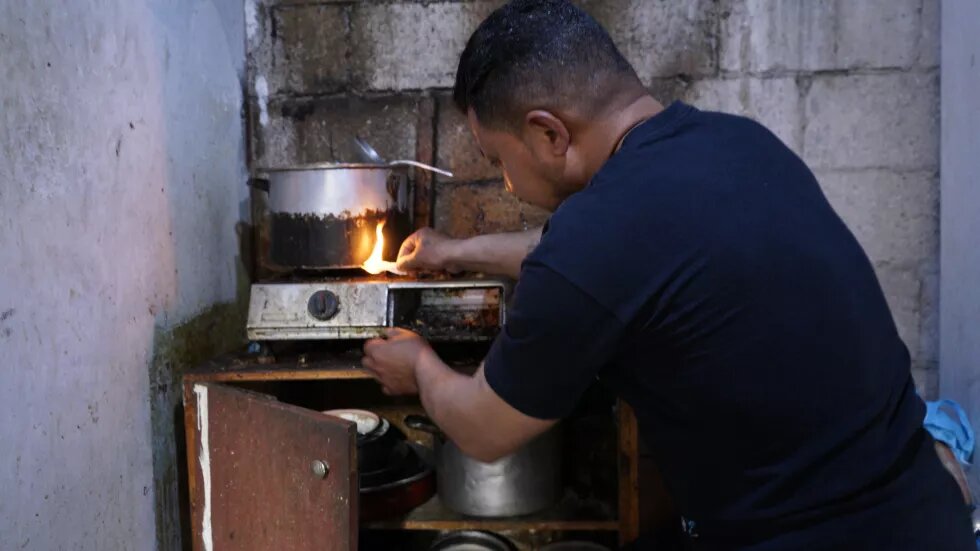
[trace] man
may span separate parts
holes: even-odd
[[[408,269],[474,270],[520,276],[506,326],[474,377],[452,371],[419,336],[400,330],[366,344],[363,364],[390,394],[419,393],[427,413],[466,454],[488,461],[508,454],[571,412],[582,393],[598,378],[631,404],[697,549],[973,550],[966,512],[955,483],[941,466],[922,427],[923,405],[913,388],[907,350],[899,338],[873,269],[858,243],[830,207],[809,169],[769,131],[749,119],[698,110],[679,102],[663,108],[645,89],[606,33],[592,18],[563,0],[515,0],[493,13],[474,33],[461,57],[453,94],[486,158],[502,169],[507,188],[523,200],[554,211],[545,230],[453,241],[427,230],[404,243],[398,263]]]

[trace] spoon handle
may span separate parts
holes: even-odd
[[[420,162],[409,160],[396,160],[388,163],[389,166],[411,166],[424,169],[447,177],[453,177],[453,173]]]

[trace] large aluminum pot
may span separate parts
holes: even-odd
[[[413,193],[403,164],[332,164],[326,163],[275,169],[261,169],[251,181],[252,185],[268,191],[271,222],[270,260],[275,264],[288,267],[314,269],[338,269],[359,267],[369,256],[375,243],[375,231],[378,223],[384,222],[384,259],[394,260],[401,242],[413,231]]]
[[[451,441],[446,438],[430,419],[423,416],[411,415],[406,418],[406,426],[434,434],[437,484],[438,495],[445,506],[461,514],[479,517],[499,517],[525,515],[551,507],[560,499],[562,492],[561,467],[561,440],[558,424],[512,454],[491,463],[481,462],[466,455]]]

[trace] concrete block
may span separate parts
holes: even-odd
[[[916,390],[923,399],[928,400],[933,400],[937,399],[939,394],[938,385],[939,372],[938,369],[923,367],[912,367],[912,376],[915,383]]]
[[[329,161],[348,162],[359,160],[353,138],[358,135],[368,141],[386,159],[416,159],[418,132],[416,112],[419,108],[420,98],[411,96],[392,96],[365,98],[354,96],[332,98],[312,99],[273,98],[267,108],[269,119],[263,126],[256,115],[252,114],[252,150],[253,166],[278,166]],[[250,110],[253,114],[260,110],[259,106],[253,106]]]
[[[434,122],[436,118],[436,100],[431,94],[425,94],[419,98],[418,109],[415,114],[417,123],[416,150],[415,160],[430,165],[435,165],[435,133]],[[414,169],[415,189],[415,202],[414,211],[416,227],[428,227],[432,225],[435,191],[435,175],[428,171],[420,169]]]
[[[635,68],[642,81],[649,86],[655,78],[681,75],[705,75],[714,74],[717,68],[715,52],[717,42],[718,20],[717,2],[709,0],[693,0],[682,2],[615,0],[578,0],[574,2],[594,16],[610,34],[618,47]]]
[[[454,106],[450,96],[446,93],[437,100],[437,143],[436,154],[437,164],[441,167],[447,168],[454,173],[454,180],[461,181],[486,180],[501,177],[501,170],[493,166],[484,158],[469,129],[465,116]]]
[[[918,65],[931,68],[940,66],[940,37],[941,17],[940,0],[922,0],[921,20],[920,25],[919,52]]]
[[[358,3],[353,6],[351,21],[353,54],[352,61],[358,85],[369,90],[398,90],[453,86],[459,57],[470,35],[489,13],[504,2],[500,0],[483,0],[457,3]]]
[[[723,71],[756,73],[763,72],[800,71],[863,68],[904,67],[912,65],[918,57],[920,0],[868,0],[839,2],[835,0],[724,0],[724,12],[720,35],[720,66]]]
[[[815,169],[884,167],[903,170],[934,169],[938,163],[939,135],[939,105],[938,74],[893,73],[889,74],[814,77],[805,102],[806,123],[803,148],[805,160]]]
[[[648,92],[655,98],[665,106],[676,100],[683,100],[686,96],[692,84],[691,80],[685,77],[667,77],[665,78],[654,78],[647,86]]]
[[[876,265],[876,273],[890,308],[900,336],[908,348],[913,366],[921,365],[920,352],[921,322],[920,295],[922,288],[921,280],[917,270],[883,265]]]
[[[547,220],[549,213],[543,210],[521,202],[514,196],[508,193],[501,182],[482,182],[478,183],[445,183],[437,186],[435,228],[455,237],[468,237],[480,234],[510,231],[520,231],[540,226]]]
[[[940,267],[939,258],[937,257],[923,267],[920,275],[921,281],[920,306],[921,317],[920,322],[920,361],[923,366],[931,368],[938,368],[940,353],[939,335],[940,321]]]
[[[916,269],[923,265],[937,262],[939,242],[939,181],[936,172],[899,173],[883,170],[860,171],[822,171],[816,174],[825,194],[835,209],[855,235],[873,262]]]
[[[296,6],[313,5],[336,4],[349,4],[359,0],[257,0],[259,1],[272,6]]]
[[[350,56],[347,7],[335,5],[300,5],[272,8],[272,40],[271,65],[266,76],[272,95],[283,93],[306,94],[320,94],[336,92],[346,87],[349,81],[349,60]]]
[[[693,82],[683,97],[686,101],[704,110],[719,111],[746,116],[756,120],[765,125],[793,150],[800,153],[802,144],[802,101],[796,78],[774,78],[770,79],[746,78],[729,80],[710,79]]]

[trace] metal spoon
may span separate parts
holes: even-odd
[[[355,136],[354,140],[358,147],[363,157],[367,162],[379,164],[385,164],[385,162],[378,152],[373,147],[360,137]]]
[[[358,147],[364,159],[369,163],[393,166],[412,166],[420,168],[448,177],[453,177],[453,173],[420,162],[409,160],[399,160],[388,162],[387,163],[373,147],[360,137],[355,136],[354,140]]]

